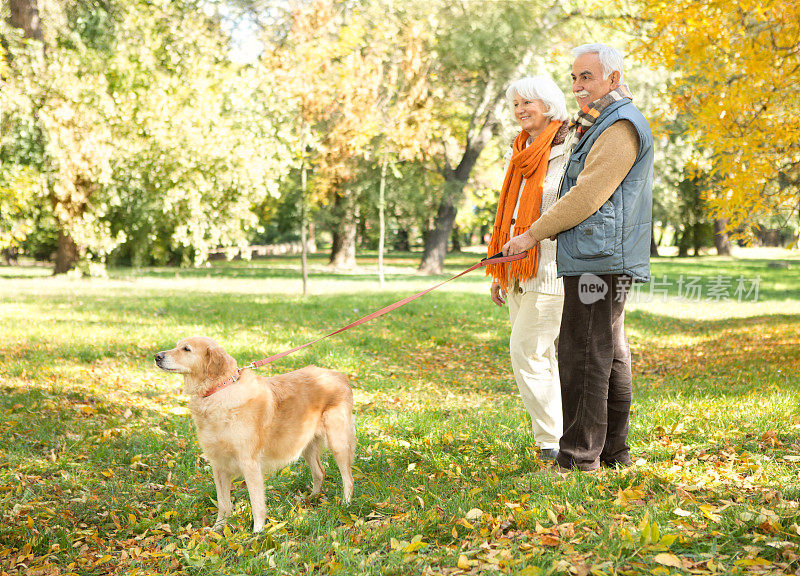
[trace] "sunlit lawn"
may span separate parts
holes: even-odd
[[[202,530],[213,522],[215,493],[210,470],[199,451],[178,378],[155,370],[151,355],[191,333],[214,337],[243,364],[308,341],[440,280],[414,274],[419,254],[389,255],[386,288],[380,289],[372,254],[355,273],[339,274],[325,268],[322,254],[311,259],[310,296],[302,297],[297,257],[220,264],[198,269],[111,270],[110,278],[89,281],[50,277],[46,267],[0,267],[0,404],[0,571],[10,574],[475,574],[794,573],[800,566],[800,255],[772,252],[770,260],[745,251],[740,258],[659,258],[653,262],[654,283],[641,289],[628,306],[627,326],[634,357],[635,391],[630,442],[638,463],[633,469],[559,478],[542,472],[527,417],[516,394],[507,355],[508,313],[490,303],[482,270],[461,278],[385,317],[315,345],[261,370],[266,376],[312,363],[348,372],[355,388],[358,446],[354,502],[344,507],[336,466],[329,457],[323,497],[310,497],[311,477],[304,463],[296,463],[268,480],[268,531],[254,538],[246,489],[240,480],[235,486],[236,514],[224,534]],[[481,257],[475,253],[448,256],[448,274],[462,270]]]

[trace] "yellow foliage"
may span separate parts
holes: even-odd
[[[745,222],[752,216],[772,212],[782,207],[796,208],[800,183],[800,101],[796,88],[800,75],[800,3],[781,0],[741,0],[734,2],[715,0],[644,0],[641,4],[641,36],[636,49],[641,59],[676,72],[675,79],[665,88],[665,101],[674,111],[688,119],[688,134],[698,146],[698,155],[694,160],[697,167],[714,176],[714,190],[709,202],[716,214],[728,218],[732,227]]]
[[[362,160],[374,160],[385,150],[392,151],[401,161],[418,158],[430,141],[427,59],[424,48],[426,39],[424,27],[390,18],[374,21],[357,11],[343,18],[337,13],[334,0],[316,0],[298,5],[292,11],[291,30],[285,43],[266,55],[261,62],[265,70],[274,77],[296,109],[300,129],[296,137],[298,151],[315,150],[314,190],[319,201],[355,177],[355,171]]]

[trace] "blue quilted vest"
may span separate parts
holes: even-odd
[[[654,156],[652,135],[648,122],[628,98],[609,105],[576,145],[569,159],[559,193],[559,197],[568,192],[575,184],[584,166],[589,150],[603,131],[619,120],[628,120],[635,126],[639,137],[639,151],[631,170],[609,199],[593,214],[576,226],[558,235],[557,266],[559,276],[577,276],[584,273],[629,275],[635,282],[647,282],[650,276],[650,252],[652,209],[652,189]]]

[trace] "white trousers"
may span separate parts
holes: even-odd
[[[559,334],[564,296],[527,292],[520,294],[512,283],[507,296],[511,321],[510,354],[514,376],[524,405],[531,419],[536,445],[543,449],[558,448],[563,429],[560,382],[556,354],[555,340]]]

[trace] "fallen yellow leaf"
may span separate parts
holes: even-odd
[[[551,509],[547,509],[547,515],[550,520],[553,524],[558,524],[558,521],[557,516]]]
[[[412,553],[427,545],[427,543],[422,540],[422,535],[415,535],[412,539],[410,543],[403,548],[403,553]]]
[[[738,560],[734,563],[738,565],[751,566],[768,566],[773,564],[769,561],[760,557],[756,557],[756,558],[749,559],[751,558]]]
[[[654,557],[654,561],[658,563],[663,565],[668,566],[679,568],[683,567],[682,563],[679,557],[673,554],[669,553],[659,553]]]
[[[465,518],[471,521],[475,521],[480,519],[483,513],[482,509],[477,508],[473,508],[466,513]]]
[[[561,544],[561,540],[556,537],[548,535],[542,535],[540,541],[541,544],[547,546],[557,547]]]
[[[711,505],[701,505],[699,507],[705,517],[714,522],[718,522],[721,520],[721,516],[716,513],[716,508]]]

